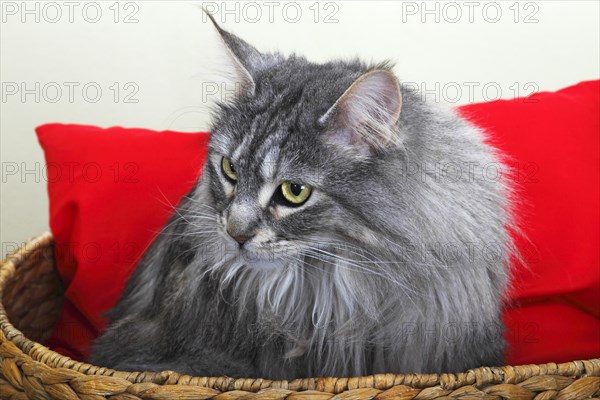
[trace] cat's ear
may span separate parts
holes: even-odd
[[[327,126],[328,134],[334,143],[355,150],[364,155],[371,155],[378,149],[384,149],[395,144],[400,144],[397,126],[402,106],[402,98],[399,82],[392,72],[383,69],[370,71],[357,78],[328,111],[318,121]]]
[[[255,88],[255,82],[253,76],[257,71],[267,66],[265,57],[255,48],[240,38],[228,32],[221,28],[210,13],[205,9],[202,11],[207,15],[214,26],[221,39],[224,48],[236,74],[237,82],[240,83],[242,91],[246,94],[253,95]]]

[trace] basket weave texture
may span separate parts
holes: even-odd
[[[395,399],[412,400],[447,399],[517,399],[521,400],[572,399],[586,399],[600,396],[600,358],[566,363],[478,368],[457,374],[381,374],[363,377],[343,378],[334,377],[299,379],[291,381],[275,381],[263,379],[237,379],[226,377],[193,377],[170,371],[157,372],[125,372],[102,368],[76,361],[52,351],[38,343],[48,335],[58,316],[62,299],[63,287],[54,267],[52,236],[47,233],[30,241],[5,259],[0,266],[0,399],[84,399],[89,400],[112,399],[116,400],[209,399],[229,400],[238,399],[313,399],[326,400],[333,399],[378,400]]]

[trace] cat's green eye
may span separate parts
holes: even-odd
[[[237,177],[235,169],[229,158],[223,156],[222,161],[222,168],[223,172],[227,178],[234,182],[237,181]]]
[[[312,189],[309,185],[305,184],[291,183],[293,182],[286,181],[280,186],[282,195],[285,200],[293,205],[300,205],[307,201],[310,196]]]

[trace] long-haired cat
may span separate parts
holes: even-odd
[[[235,100],[219,105],[212,124],[209,156],[197,185],[184,199],[134,271],[116,307],[109,314],[110,326],[94,345],[92,363],[123,370],[171,370],[196,375],[288,379],[313,376],[353,376],[380,373],[403,373],[457,371],[484,365],[500,365],[503,361],[502,295],[507,285],[512,245],[511,238],[510,189],[503,166],[497,152],[485,142],[483,133],[448,109],[425,102],[419,93],[400,84],[388,63],[371,65],[358,61],[334,61],[319,65],[296,55],[263,54],[214,22],[233,66],[241,89]]]

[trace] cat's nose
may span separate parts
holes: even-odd
[[[249,201],[237,200],[232,203],[228,211],[226,226],[226,231],[232,239],[238,242],[241,247],[243,245],[255,236],[259,221],[259,211],[253,203]]]
[[[232,234],[232,233],[228,231],[228,234],[236,241],[240,244],[240,246],[252,238],[252,236],[248,235],[236,234]]]

